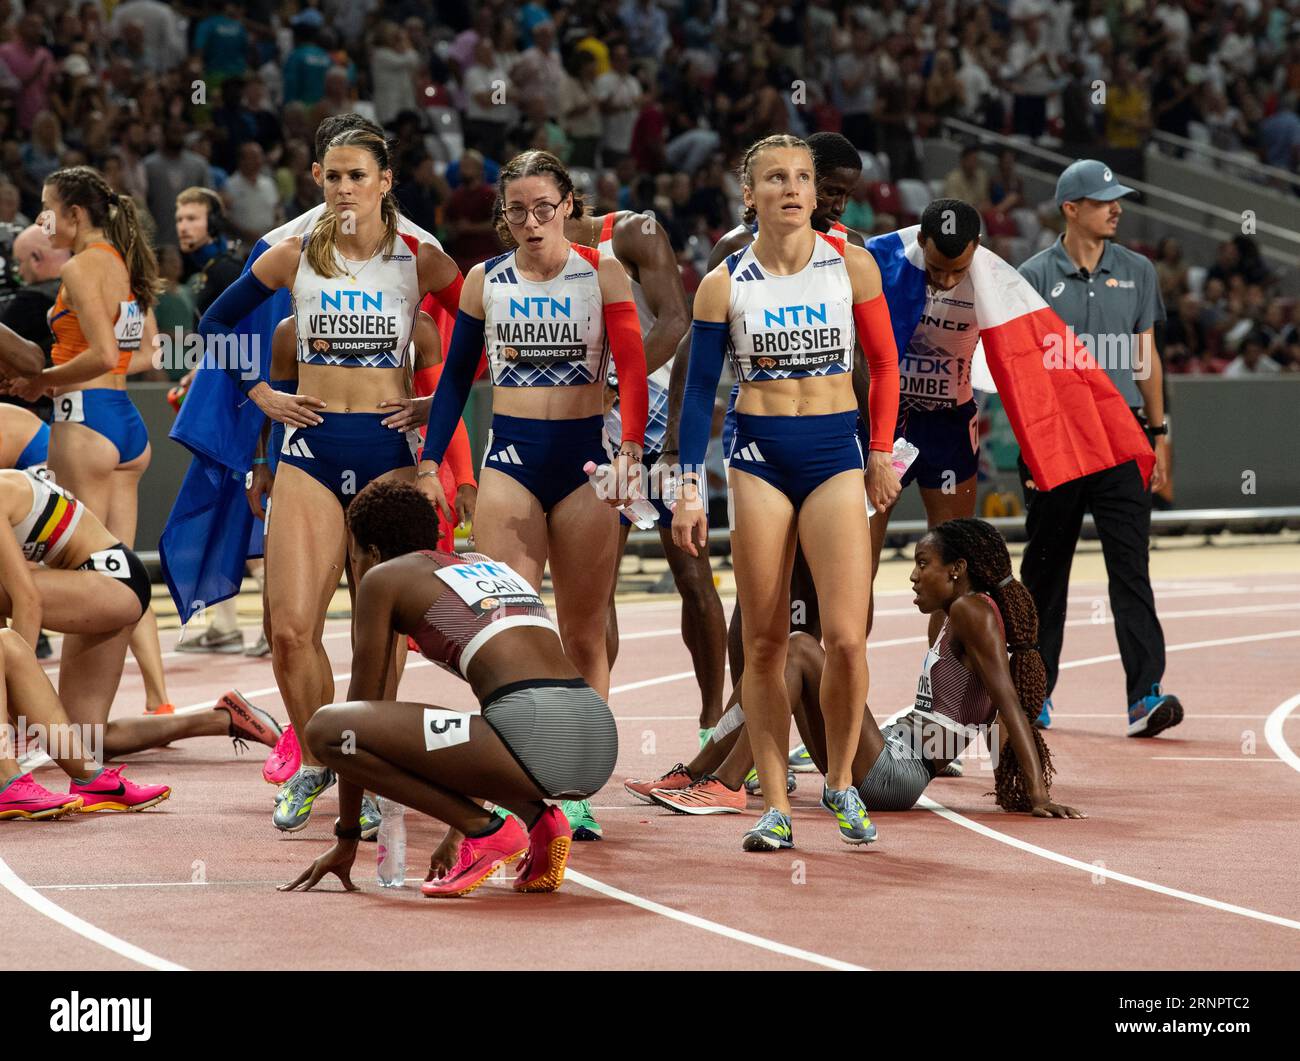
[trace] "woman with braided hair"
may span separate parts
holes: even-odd
[[[148,430],[126,391],[126,375],[153,350],[156,326],[152,310],[162,289],[156,257],[134,200],[117,194],[97,170],[80,165],[54,171],[44,184],[39,225],[48,233],[51,247],[72,252],[60,273],[60,288],[47,320],[54,337],[51,366],[9,382],[10,392],[30,402],[52,393],[54,398],[48,460],[49,471],[60,486],[74,494],[128,549],[135,544],[139,482],[151,462]],[[170,714],[155,616],[147,607],[129,641],[144,678],[147,713]],[[92,705],[68,704],[72,717],[95,712]]]
[[[945,617],[938,638],[926,654],[913,709],[881,730],[867,711],[851,769],[859,794],[870,812],[910,810],[929,783],[983,731],[995,753],[995,796],[1000,808],[1041,817],[1083,818],[1081,811],[1051,801],[1052,762],[1041,732],[1032,725],[1045,695],[1045,672],[1036,648],[1037,616],[1029,591],[1014,578],[1005,542],[993,526],[977,519],[953,519],[936,526],[917,543],[911,577],[917,608],[926,615],[942,610]],[[692,764],[680,764],[655,782],[630,782],[627,789],[639,798],[688,814],[737,813],[745,806],[740,786],[750,753],[741,744],[743,713],[738,702],[723,716],[711,741]],[[825,653],[812,637],[797,633],[792,639],[784,676],[800,732],[819,771],[827,769],[826,744],[819,693]]]

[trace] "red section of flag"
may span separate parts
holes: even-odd
[[[1049,490],[1071,480],[1136,459],[1145,484],[1149,482],[1155,459],[1151,445],[1124,399],[1105,372],[1055,313],[1046,307],[980,332],[989,366],[1032,478],[1039,490]]]

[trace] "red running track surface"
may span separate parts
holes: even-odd
[[[172,799],[142,815],[92,815],[51,823],[0,823],[0,958],[8,968],[333,968],[798,969],[854,967],[920,969],[1296,968],[1300,961],[1300,891],[1294,887],[1300,829],[1300,578],[1250,576],[1157,582],[1161,616],[1170,650],[1166,684],[1188,708],[1184,724],[1154,741],[1126,740],[1123,683],[1111,624],[1094,621],[1099,585],[1075,585],[1050,744],[1059,770],[1053,796],[1088,812],[1087,821],[1051,821],[1001,813],[991,801],[991,774],[971,761],[965,777],[932,783],[925,809],[875,816],[881,839],[868,849],[846,847],[817,801],[822,778],[805,774],[793,799],[796,851],[746,855],[738,842],[753,815],[685,818],[635,802],[620,786],[627,776],[654,776],[695,750],[698,703],[675,598],[620,608],[623,642],[610,699],[620,726],[620,761],[609,785],[593,799],[605,841],[575,845],[567,883],[554,895],[523,896],[494,881],[461,901],[426,901],[415,886],[443,826],[408,813],[408,889],[382,892],[373,881],[374,845],[363,845],[353,876],[363,893],[344,895],[333,878],[309,895],[275,892],[327,847],[336,808],[332,794],[300,834],[280,835],[271,826],[273,789],[260,779],[261,748],[238,758],[225,738],[200,738],[131,757],[130,777],[172,784]],[[881,594],[870,650],[872,708],[880,719],[909,703],[923,652],[924,622],[902,592]],[[269,661],[170,654],[166,661],[174,701],[204,708],[228,687],[239,688],[284,720]],[[472,706],[464,684],[413,657],[401,696],[451,706]],[[339,677],[350,668],[346,622],[330,622],[327,645]],[[138,670],[128,662],[117,711],[137,712],[143,702]],[[36,776],[52,788],[63,784],[62,775],[47,765]]]

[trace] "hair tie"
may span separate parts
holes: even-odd
[[[1037,651],[1038,647],[1037,642],[1024,642],[1008,646],[1008,651],[1011,653],[1030,650]]]
[[[1014,575],[1010,574],[997,583],[997,588],[1004,588],[1014,580]]]
[[[118,193],[114,192],[110,192],[109,201],[111,206],[116,206],[120,205],[120,197]]]

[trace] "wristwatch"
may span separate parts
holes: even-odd
[[[333,831],[336,838],[344,840],[357,841],[361,840],[361,828],[359,824],[355,825],[350,828],[345,828],[341,827],[341,819],[336,818]]]
[[[1158,427],[1147,426],[1147,431],[1154,436],[1161,436],[1168,435],[1169,431],[1169,423],[1166,417]]]

